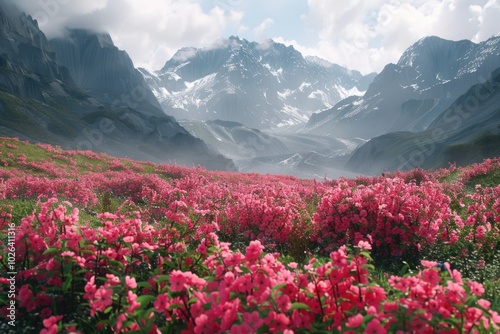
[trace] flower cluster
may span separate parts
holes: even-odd
[[[16,225],[16,255],[18,319],[43,333],[108,331],[115,332],[253,333],[258,332],[302,333],[316,331],[355,333],[418,332],[427,333],[500,332],[500,315],[483,282],[499,275],[478,275],[463,263],[470,263],[473,253],[476,270],[494,265],[500,248],[500,186],[478,186],[468,192],[470,181],[496,170],[499,161],[493,160],[467,168],[433,173],[417,170],[369,178],[343,179],[319,182],[284,176],[227,173],[132,161],[89,152],[68,152],[46,145],[33,146],[19,140],[1,139],[0,159],[5,167],[0,168],[0,235],[13,221]],[[373,266],[382,258],[399,265],[404,258],[419,268],[406,275],[383,274]],[[460,271],[443,264],[423,259],[430,255],[434,259],[451,260]],[[462,173],[454,184],[438,182],[453,173]],[[7,264],[5,240],[0,238],[1,264]],[[0,278],[0,295],[8,291],[9,281]],[[28,154],[29,149],[37,152],[38,161]]]
[[[440,186],[432,182],[424,182],[418,185],[414,182],[407,183],[401,178],[387,178],[368,186],[362,185],[351,187],[345,183],[341,183],[331,189],[323,196],[314,216],[314,220],[317,225],[319,242],[334,248],[348,242],[355,244],[362,240],[368,240],[373,243],[375,250],[383,255],[401,255],[406,252],[414,252],[421,243],[432,244],[439,238],[443,231],[443,226],[442,222],[449,219],[451,213],[449,208],[450,198],[444,194]]]

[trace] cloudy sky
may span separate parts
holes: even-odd
[[[435,35],[452,40],[469,39],[475,42],[480,42],[500,32],[500,0],[272,0],[63,0],[17,0],[16,4],[37,19],[43,31],[50,37],[60,34],[65,26],[91,29],[109,32],[118,47],[128,52],[136,65],[158,70],[179,48],[187,46],[206,47],[223,38],[236,35],[251,41],[262,41],[268,38],[293,46],[306,55],[315,55],[341,65],[367,73],[373,71],[379,72],[388,62],[396,62],[404,50],[419,39],[428,35]]]

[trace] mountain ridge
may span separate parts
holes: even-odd
[[[252,42],[234,36],[216,42],[213,47],[200,49],[194,48],[183,48],[167,61],[162,69],[153,73],[144,69],[140,69],[167,114],[180,118],[195,120],[211,120],[220,119],[239,122],[247,126],[260,129],[268,127],[289,125],[305,122],[313,111],[325,109],[351,93],[360,93],[366,89],[374,74],[364,76],[357,71],[351,71],[334,64],[325,67],[326,63],[304,58],[294,47],[268,40],[262,43]]]
[[[303,132],[331,134],[346,138],[361,137],[368,139],[387,133],[397,131],[420,131],[425,129],[437,116],[470,87],[488,78],[493,70],[500,65],[500,36],[494,36],[478,44],[468,41],[449,41],[433,36],[422,39],[410,46],[403,54],[397,64],[389,64],[376,76],[364,95],[348,103],[342,103],[331,109],[321,112],[327,116],[311,118]]]
[[[235,169],[234,163],[209,149],[203,141],[192,136],[170,116],[164,114],[150,91],[151,104],[147,100],[149,88],[140,74],[133,68],[133,64],[126,52],[118,50],[106,35],[90,34],[89,41],[94,43],[94,52],[86,55],[88,63],[102,66],[88,69],[89,76],[98,71],[106,72],[107,80],[90,80],[91,84],[84,87],[81,81],[73,80],[70,70],[75,70],[77,64],[68,64],[70,69],[60,63],[58,57],[35,20],[21,12],[11,2],[0,0],[0,110],[0,134],[14,136],[34,142],[48,143],[70,149],[83,149],[151,161],[202,165],[210,169]],[[100,62],[95,56],[106,47],[110,51],[109,58],[120,60],[112,67],[109,62]],[[114,85],[118,81],[114,72],[123,72],[125,78],[135,77],[139,81],[125,80],[123,85]],[[142,87],[146,97],[134,99],[133,87]]]
[[[489,80],[471,87],[435,119],[426,130],[419,132],[392,132],[372,139],[356,150],[348,162],[347,167],[357,172],[372,174],[377,174],[383,171],[406,170],[418,167],[425,168],[438,168],[447,167],[450,162],[462,166],[500,155],[500,102],[500,67],[492,73]]]

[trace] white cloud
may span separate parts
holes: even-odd
[[[274,20],[270,18],[266,18],[256,27],[253,30],[253,32],[255,36],[258,40],[262,39],[265,37],[265,33],[267,29],[271,27],[274,23]]]
[[[153,69],[161,68],[166,61],[180,48],[188,46],[204,47],[212,44],[223,36],[225,29],[229,27],[240,28],[243,13],[235,9],[225,10],[218,6],[213,7],[209,10],[204,10],[197,0],[96,0],[90,1],[68,0],[23,0],[21,8],[36,17],[36,12],[41,18],[43,10],[51,17],[40,25],[42,30],[50,37],[60,34],[65,26],[80,28],[85,28],[109,32],[118,47],[127,51],[133,60],[136,66],[143,66]]]
[[[296,43],[295,47],[353,69],[358,69],[366,73],[373,70],[380,71],[388,62],[396,62],[404,50],[423,36],[434,35],[453,40],[468,39],[479,42],[498,32],[498,17],[500,17],[500,6],[497,0],[389,0],[375,0],[371,1],[353,0],[349,2],[309,0],[309,12],[305,17],[305,23],[319,35],[317,44],[305,48]]]
[[[292,45],[306,55],[316,55],[335,63],[364,72],[379,71],[389,62],[396,62],[406,48],[424,36],[435,35],[452,40],[469,39],[475,42],[480,42],[499,32],[500,0],[358,0],[342,1],[308,0],[284,1],[214,0],[104,0],[83,1],[79,0],[10,0],[39,20],[42,28],[49,37],[61,34],[63,26],[86,28],[109,32],[117,46],[130,54],[136,66],[158,69],[182,47],[211,47],[215,41],[232,34],[262,42],[270,37],[277,41]],[[307,1],[308,9],[302,16],[302,21],[297,20],[299,7],[302,12]],[[290,17],[286,15],[288,9],[297,15]]]

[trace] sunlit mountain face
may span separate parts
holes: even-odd
[[[268,40],[264,43],[251,42],[237,37],[231,37],[217,43],[211,48],[198,49],[194,48],[185,48],[180,50],[168,61],[162,69],[153,73],[140,69],[166,113],[173,115],[177,118],[201,121],[218,119],[237,122],[249,127],[261,129],[306,123],[311,114],[331,107],[344,98],[351,95],[362,95],[367,89],[375,74],[365,76],[359,73],[314,57],[305,57],[292,47]]]

